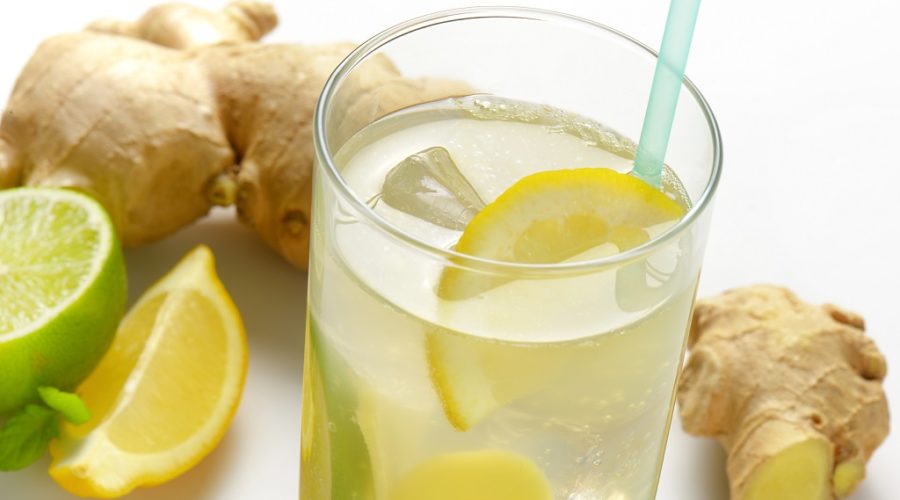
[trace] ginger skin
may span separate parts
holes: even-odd
[[[166,4],[153,8],[135,23],[104,20],[91,24],[85,32],[52,37],[41,44],[19,76],[0,123],[0,189],[21,185],[72,188],[94,196],[109,212],[124,244],[132,246],[159,240],[208,213],[212,205],[235,205],[240,219],[255,229],[271,247],[300,269],[307,268],[313,155],[312,132],[314,107],[326,78],[354,46],[345,42],[321,46],[254,44],[278,23],[271,5],[253,0],[237,0],[218,13],[182,4]],[[353,101],[344,104],[348,110],[341,126],[351,132],[381,115],[413,104],[472,92],[465,84],[450,81],[405,79],[388,59],[377,56],[360,67],[360,76],[346,83]]]
[[[112,19],[101,19],[89,24],[86,30],[127,36],[145,40],[155,44],[177,49],[187,49],[207,45],[237,42],[253,42],[259,40],[277,26],[278,18],[272,6],[264,2],[253,0],[237,0],[227,5],[221,12],[212,12],[187,4],[170,3],[153,7],[138,20],[134,22]]]
[[[864,477],[866,461],[887,436],[889,424],[888,407],[881,383],[886,374],[886,360],[865,332],[862,317],[832,305],[815,306],[804,303],[787,289],[770,286],[756,286],[733,290],[697,303],[688,344],[691,353],[678,386],[679,411],[684,429],[690,434],[715,437],[727,451],[727,471],[733,500],[821,500],[844,497],[852,492]]]

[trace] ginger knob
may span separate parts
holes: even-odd
[[[889,417],[882,381],[886,374],[886,360],[864,331],[862,317],[832,305],[816,306],[803,302],[787,289],[771,286],[756,286],[728,291],[716,297],[697,302],[689,342],[690,355],[678,386],[679,410],[684,429],[690,434],[714,437],[726,448],[728,473],[732,500],[821,500],[844,497],[852,492],[865,476],[865,463],[888,435]]]

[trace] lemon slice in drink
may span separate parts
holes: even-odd
[[[87,376],[109,346],[125,307],[126,290],[124,261],[109,218],[100,205],[89,197],[75,192],[55,189],[21,188],[0,191],[0,417],[38,398],[37,387],[47,385],[69,390]]]
[[[215,273],[213,258],[209,249],[201,246],[191,252],[168,274],[146,292],[127,314],[109,351],[77,391],[95,417],[85,425],[64,425],[60,438],[51,443],[51,476],[68,491],[81,496],[98,497],[121,496],[138,486],[158,484],[173,478],[191,467],[214,448],[225,432],[238,406],[246,372],[247,356],[245,333],[239,313]]]
[[[632,176],[601,168],[576,169],[540,172],[521,179],[475,216],[464,231],[456,247],[458,252],[488,259],[520,263],[546,264],[562,262],[600,245],[611,243],[621,252],[649,240],[647,228],[676,220],[684,214],[684,208],[661,192]],[[475,425],[498,408],[552,382],[552,377],[575,351],[466,336],[434,329],[426,337],[426,349],[432,379],[448,420],[457,430],[465,430]],[[452,301],[468,299],[510,282],[506,279],[457,267],[446,267],[438,284],[438,295],[445,300],[443,314],[456,314]]]
[[[614,243],[623,251],[646,241],[646,228],[678,219],[684,214],[684,208],[657,189],[630,175],[603,168],[580,168],[539,172],[520,179],[474,217],[464,231],[455,248],[457,252],[491,260],[532,264],[560,263],[590,249],[605,243]],[[447,300],[469,298],[504,283],[504,279],[450,267],[443,272],[438,287],[438,295]]]
[[[393,489],[389,500],[550,500],[552,496],[550,487],[542,472],[528,459],[506,451],[483,450],[479,451],[451,453],[431,458],[417,465],[401,479]]]

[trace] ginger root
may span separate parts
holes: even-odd
[[[716,437],[725,449],[732,500],[822,500],[849,495],[864,478],[866,462],[888,433],[888,407],[881,383],[886,374],[886,361],[872,340],[865,335],[862,317],[832,305],[818,307],[804,303],[788,290],[772,286],[757,286],[729,291],[717,297],[697,302],[688,343],[690,354],[678,386],[678,404],[683,427],[690,434]]]
[[[317,46],[260,44],[254,42],[276,26],[277,19],[271,5],[253,0],[237,0],[218,13],[182,4],[166,4],[151,9],[138,22],[97,21],[84,32],[57,36],[44,41],[21,72],[0,123],[0,189],[21,185],[73,188],[95,197],[109,212],[124,244],[134,246],[160,239],[208,213],[213,205],[236,205],[240,219],[255,229],[269,245],[300,269],[307,268],[312,164],[312,119],[317,98],[329,74],[354,45],[345,43]],[[347,110],[340,128],[352,132],[371,120],[408,105],[471,92],[462,82],[405,79],[387,57],[379,56],[360,66],[358,77],[346,82],[354,101],[343,103]]]

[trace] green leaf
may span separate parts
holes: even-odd
[[[64,419],[69,422],[76,425],[84,424],[90,420],[91,416],[89,410],[83,401],[75,394],[62,391],[52,387],[39,387],[38,391],[41,398],[49,407],[60,412]]]
[[[48,443],[59,434],[57,412],[47,407],[36,405],[29,405],[10,418],[0,430],[0,471],[11,471],[25,468],[42,457],[46,451]]]

